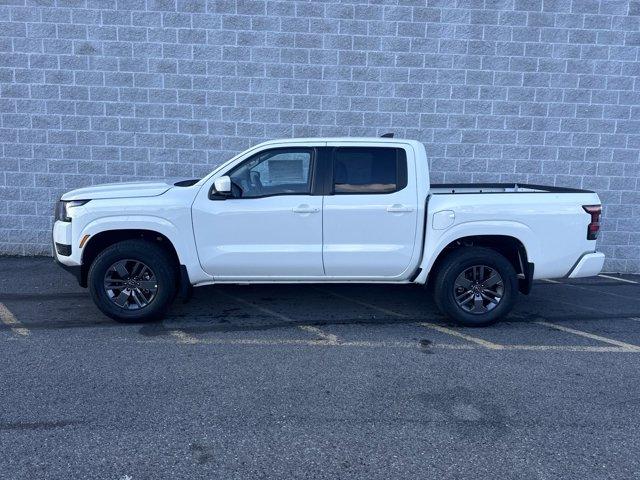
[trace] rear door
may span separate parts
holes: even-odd
[[[417,218],[417,190],[413,149],[400,145],[396,147],[388,146],[377,147],[339,144],[327,144],[330,149],[331,179],[330,194],[323,198],[323,259],[325,274],[329,277],[349,277],[390,278],[401,277],[411,263],[416,240]]]

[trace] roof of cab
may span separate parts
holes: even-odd
[[[376,137],[311,137],[307,138],[287,138],[270,140],[257,145],[254,147],[260,147],[274,144],[293,143],[307,144],[331,142],[350,143],[378,143],[382,144],[401,143],[423,145],[419,141],[400,138]]]

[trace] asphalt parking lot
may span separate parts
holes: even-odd
[[[531,296],[522,296],[508,321],[487,329],[460,329],[447,324],[423,289],[411,286],[328,285],[216,286],[198,288],[189,304],[176,303],[166,320],[156,324],[122,325],[102,316],[73,278],[47,258],[0,258],[0,478],[80,478],[121,479],[202,478],[238,479],[259,478],[510,478],[527,479],[638,478],[640,474],[640,276],[620,275],[582,280],[538,281]]]

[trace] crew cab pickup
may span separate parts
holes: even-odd
[[[104,314],[121,321],[137,321],[161,318],[178,293],[188,297],[192,287],[226,283],[382,283],[430,285],[436,304],[445,314],[462,325],[485,326],[508,314],[519,292],[529,294],[533,279],[596,276],[603,266],[604,255],[596,251],[601,205],[596,193],[584,190],[523,184],[430,184],[428,161],[424,145],[416,141],[390,138],[315,138],[268,141],[242,152],[203,178],[172,183],[158,181],[100,185],[74,190],[63,195],[57,206],[53,238],[56,261],[75,274]]]

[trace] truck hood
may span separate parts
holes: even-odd
[[[60,198],[63,200],[86,200],[99,199],[122,198],[130,198],[151,197],[160,195],[164,193],[174,186],[173,183],[168,183],[168,181],[142,181],[140,182],[132,182],[105,184],[97,185],[81,188],[67,192]]]

